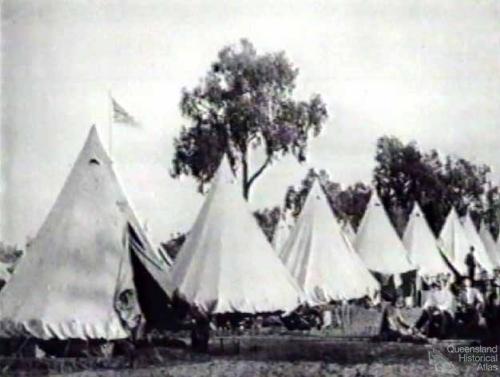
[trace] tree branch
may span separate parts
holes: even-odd
[[[264,163],[259,167],[249,179],[247,183],[247,187],[249,188],[255,180],[256,179],[260,176],[265,169],[270,163],[272,159],[271,155],[269,155],[266,159]]]

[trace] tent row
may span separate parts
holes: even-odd
[[[434,276],[454,272],[464,276],[468,273],[465,263],[466,257],[473,247],[475,257],[482,268],[490,275],[495,269],[500,267],[500,246],[494,239],[483,222],[478,233],[469,213],[460,221],[455,209],[451,209],[437,240],[433,234],[418,203],[415,203],[402,239],[398,235],[392,224],[376,191],[374,190],[356,234],[348,222],[343,228],[343,234],[352,244],[366,266],[370,271],[384,275],[394,275],[416,270],[420,276]],[[299,223],[301,218],[297,221],[296,230],[289,231],[293,235],[300,232]]]
[[[272,244],[268,242],[248,208],[226,158],[221,163],[196,220],[177,258],[173,262],[164,251],[155,249],[142,228],[113,168],[112,162],[93,127],[65,183],[46,219],[0,295],[0,337],[28,337],[40,339],[119,339],[127,337],[142,318],[149,324],[161,324],[169,321],[167,310],[173,297],[177,296],[201,311],[215,314],[233,312],[249,313],[290,312],[302,304],[317,305],[336,300],[348,300],[372,296],[382,287],[371,273],[398,274],[417,269],[423,274],[434,274],[448,270],[420,208],[416,206],[402,241],[394,229],[377,194],[373,194],[357,233],[337,221],[318,182],[314,183],[296,223],[287,218],[281,220]],[[459,271],[463,271],[463,255],[472,242],[452,210],[441,234],[441,251]],[[483,249],[478,248],[481,264],[490,261],[495,242],[491,240],[481,241],[486,235],[484,228],[474,243],[483,243]]]

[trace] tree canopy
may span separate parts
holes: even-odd
[[[325,170],[310,169],[302,181],[296,186],[289,186],[283,200],[283,205],[257,211],[253,214],[269,240],[272,238],[282,210],[289,211],[294,217],[298,216],[315,179],[318,179],[327,197],[332,210],[341,223],[349,222],[356,230],[363,216],[373,188],[376,188],[398,233],[402,234],[415,201],[418,201],[434,233],[438,235],[452,206],[457,210],[462,217],[468,210],[478,227],[480,221],[484,221],[495,236],[499,233],[500,201],[500,188],[492,183],[489,176],[491,168],[482,164],[476,164],[461,157],[440,155],[436,150],[422,151],[415,142],[405,143],[394,137],[382,136],[377,142],[372,183],[357,182],[345,187],[333,181]]]
[[[183,89],[180,107],[183,116],[191,122],[188,126],[184,126],[174,142],[175,151],[172,163],[172,176],[191,175],[198,181],[200,191],[203,191],[204,185],[210,181],[224,153],[228,155],[230,163],[234,171],[241,173],[243,197],[248,198],[252,185],[275,160],[284,155],[291,154],[300,162],[305,161],[307,145],[310,138],[319,134],[327,118],[327,109],[319,94],[313,94],[308,101],[299,101],[294,99],[295,82],[299,72],[287,58],[283,52],[259,54],[249,41],[243,39],[238,46],[227,46],[219,52],[218,57],[199,84],[192,89]],[[252,169],[250,151],[258,150],[263,161],[256,167]]]
[[[399,232],[404,225],[415,201],[418,201],[427,217],[434,232],[438,233],[452,205],[462,217],[468,210],[476,221],[486,213],[496,200],[492,191],[489,205],[485,196],[488,190],[492,185],[489,179],[490,168],[485,165],[473,163],[461,157],[449,156],[441,157],[437,151],[433,150],[422,152],[416,143],[412,142],[405,144],[396,138],[384,136],[378,140],[375,159],[376,165],[374,172],[374,183]],[[496,221],[490,212],[489,224],[496,229]]]

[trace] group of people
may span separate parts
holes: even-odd
[[[474,257],[474,250],[473,247],[467,256],[465,262],[468,268],[468,277],[454,277],[450,274],[442,274],[427,280],[426,290],[423,290],[422,311],[415,323],[411,324],[405,319],[400,310],[404,305],[403,298],[395,296],[384,310],[381,328],[381,336],[387,340],[402,339],[425,340],[429,338],[445,338],[453,336],[464,337],[477,337],[487,334],[493,339],[500,339],[500,269],[496,269],[492,277],[483,272]]]
[[[464,276],[451,273],[422,278],[422,286],[417,290],[420,294],[420,312],[411,320],[407,319],[401,309],[408,306],[409,301],[405,299],[404,290],[389,290],[389,296],[382,294],[372,298],[366,297],[360,300],[336,302],[318,306],[302,306],[285,316],[276,313],[264,315],[247,316],[240,314],[217,315],[210,319],[198,320],[192,328],[192,339],[196,349],[206,350],[210,329],[221,331],[256,331],[258,334],[263,327],[284,327],[289,330],[309,330],[313,328],[321,329],[343,327],[351,323],[351,311],[353,307],[378,308],[382,307],[382,318],[379,337],[383,340],[405,340],[426,342],[432,338],[467,337],[479,338],[487,335],[496,341],[500,340],[500,268],[496,269],[493,276],[489,276],[481,268],[474,255],[474,251],[472,247],[465,260],[468,274]]]

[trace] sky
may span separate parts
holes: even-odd
[[[459,155],[492,166],[495,181],[500,170],[500,53],[500,2],[479,0],[403,1],[320,1],[219,1],[75,0],[71,1],[25,0],[3,0],[1,9],[2,73],[1,99],[0,168],[0,239],[23,246],[27,238],[34,236],[55,200],[92,124],[96,124],[104,143],[109,144],[109,93],[143,125],[139,130],[114,125],[112,157],[126,192],[154,242],[168,239],[172,233],[189,230],[203,201],[192,178],[172,179],[169,174],[174,139],[183,124],[190,124],[180,114],[179,103],[182,87],[193,88],[204,75],[222,47],[247,37],[261,53],[283,50],[299,71],[296,94],[297,99],[307,99],[314,93],[320,93],[327,105],[330,116],[320,137],[311,142],[306,163],[300,166],[292,157],[273,164],[255,184],[249,205],[253,209],[281,204],[287,186],[299,183],[309,167],[326,169],[334,180],[346,185],[359,180],[370,181],[376,140],[383,135],[394,135],[406,142],[414,140],[424,149],[435,148],[443,153]]]

